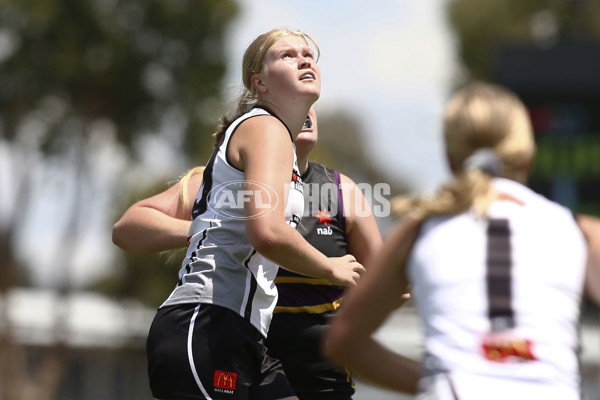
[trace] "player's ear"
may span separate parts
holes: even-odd
[[[266,85],[263,80],[263,76],[260,74],[254,74],[250,79],[250,81],[252,85],[258,93],[266,93],[268,89]]]

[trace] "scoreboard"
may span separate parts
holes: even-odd
[[[498,51],[494,81],[511,89],[519,95],[528,108],[535,132],[537,152],[528,184],[532,189],[578,212],[600,215],[600,43],[561,43],[549,48],[540,48],[530,45],[504,45]]]
[[[530,187],[540,193],[578,212],[589,213],[600,216],[600,129],[591,129],[589,115],[591,111],[584,104],[557,104],[542,106],[528,106],[536,137],[537,152],[529,182]]]

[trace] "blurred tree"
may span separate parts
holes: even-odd
[[[186,119],[184,149],[191,153],[198,150],[198,142],[206,139],[202,133],[213,128],[211,121],[207,122],[207,113],[220,94],[219,83],[225,74],[224,33],[228,21],[237,13],[234,1],[212,0],[173,0],[169,1],[147,0],[64,0],[49,2],[33,2],[21,0],[5,0],[0,14],[1,34],[7,44],[0,71],[0,104],[5,137],[14,140],[19,133],[24,120],[33,110],[39,110],[51,121],[41,141],[49,148],[60,133],[59,127],[67,115],[77,115],[87,122],[108,118],[118,127],[117,137],[128,146],[140,132],[156,130],[167,110],[178,109]],[[43,107],[51,99],[59,99],[64,109],[60,116]]]
[[[448,0],[448,18],[452,28],[456,34],[459,58],[465,70],[465,80],[475,79],[490,80],[493,74],[493,69],[496,64],[497,49],[499,45],[508,43],[533,44],[542,47],[548,47],[561,40],[587,41],[600,38],[600,3],[595,0],[575,0],[571,1],[555,0],[487,0],[483,2],[476,0]]]
[[[409,192],[409,186],[402,176],[392,177],[386,174],[374,163],[367,149],[369,141],[364,139],[369,135],[360,122],[352,113],[342,109],[326,113],[319,113],[319,140],[318,144],[311,154],[311,159],[343,172],[357,183],[365,183],[374,184],[379,182],[390,184],[391,195]]]
[[[182,157],[206,154],[212,146],[213,115],[220,102],[220,83],[225,73],[224,35],[228,22],[238,13],[235,0],[61,0],[49,1],[3,0],[0,7],[0,149],[3,153],[2,166],[5,170],[0,179],[3,200],[0,207],[0,307],[7,308],[6,298],[12,286],[26,284],[22,272],[28,269],[42,273],[37,264],[26,269],[16,253],[16,239],[25,219],[34,219],[32,209],[53,199],[40,197],[38,186],[53,182],[57,200],[42,212],[50,221],[41,221],[39,226],[51,226],[60,202],[62,222],[53,225],[52,240],[36,241],[40,264],[51,262],[62,269],[53,272],[54,282],[36,281],[36,285],[56,286],[64,295],[73,288],[72,271],[77,242],[90,230],[99,208],[116,192],[125,191],[114,178],[107,180],[107,171],[116,177],[120,172],[111,157],[99,155],[100,150],[109,151],[119,148],[106,143],[116,141],[129,150],[138,145],[141,137],[156,136],[166,129],[170,145],[180,152]],[[61,374],[48,371],[59,372],[61,340],[57,334],[57,351],[51,352],[49,358],[39,363],[39,371],[28,371],[23,352],[14,341],[7,310],[0,310],[2,330],[0,334],[0,398],[8,400],[53,398]],[[36,381],[35,376],[51,378]]]

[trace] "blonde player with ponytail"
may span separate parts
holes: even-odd
[[[446,105],[444,117],[444,139],[453,179],[431,197],[396,200],[393,208],[403,217],[386,240],[382,251],[366,265],[368,269],[357,288],[350,290],[345,305],[333,321],[323,348],[331,358],[350,367],[357,376],[390,389],[417,394],[416,399],[464,400],[549,399],[573,400],[581,398],[578,364],[578,335],[579,309],[584,281],[598,273],[597,265],[586,266],[589,254],[598,254],[598,220],[590,217],[576,218],[569,210],[531,191],[525,184],[535,153],[534,137],[526,108],[514,93],[496,84],[474,83],[456,92]],[[411,287],[424,327],[424,355],[421,368],[416,368],[413,361],[391,351],[372,338],[373,333],[393,310],[408,283]]]

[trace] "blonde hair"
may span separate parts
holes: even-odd
[[[178,195],[180,203],[183,209],[189,207],[188,188],[190,179],[195,175],[199,174],[203,174],[204,170],[205,170],[205,166],[198,166],[189,170],[180,178],[179,182],[180,186]]]
[[[320,56],[320,49],[315,39],[308,34],[301,31],[284,28],[277,28],[262,34],[255,38],[245,51],[242,62],[242,82],[244,86],[244,90],[239,100],[237,108],[234,116],[230,118],[226,116],[222,117],[216,132],[214,133],[215,141],[214,146],[218,147],[226,130],[231,123],[240,116],[247,112],[259,102],[259,97],[251,81],[253,75],[262,73],[264,68],[264,60],[268,50],[280,39],[286,36],[295,36],[303,38],[308,44],[312,44],[315,50],[317,61]]]
[[[182,208],[187,208],[190,203],[188,193],[189,182],[192,177],[198,174],[203,174],[206,166],[198,166],[189,170],[179,179],[178,200]],[[172,264],[174,265],[180,263],[186,253],[187,249],[183,246],[182,248],[166,250],[161,253],[168,265]]]
[[[444,137],[447,154],[454,173],[454,180],[443,186],[435,196],[416,199],[398,197],[392,201],[392,208],[395,214],[411,213],[414,217],[423,219],[429,216],[460,213],[472,207],[479,216],[484,216],[490,203],[496,199],[497,195],[490,187],[490,179],[496,175],[523,182],[529,165],[535,155],[535,145],[532,128],[526,108],[519,98],[511,91],[498,85],[477,82],[469,85],[455,93],[447,103],[444,112]],[[496,168],[487,168],[496,163]],[[489,154],[483,155],[484,149]]]

